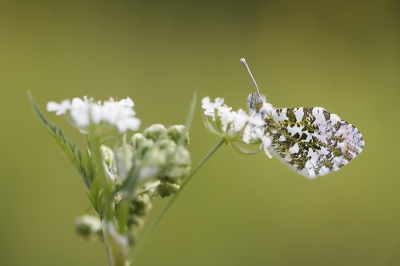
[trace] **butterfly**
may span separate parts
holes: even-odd
[[[244,58],[240,60],[245,66],[257,89],[257,93],[251,93],[247,99],[249,115],[261,115],[264,122],[263,130],[263,134],[271,139],[271,143],[268,148],[272,154],[300,174],[311,179],[324,175],[337,170],[348,163],[361,152],[364,147],[364,141],[361,134],[357,128],[351,124],[343,120],[337,115],[330,112],[321,107],[274,108],[271,104],[266,101],[266,97],[260,94],[256,83]]]

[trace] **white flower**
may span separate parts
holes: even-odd
[[[96,103],[92,98],[88,99],[86,96],[82,99],[78,98],[74,98],[71,104],[68,99],[59,104],[50,101],[47,105],[47,111],[56,111],[57,115],[69,113],[69,114],[74,125],[78,127],[81,131],[85,132],[90,123],[91,122],[98,125],[103,123],[117,127],[120,133],[124,133],[129,129],[134,131],[138,129],[141,123],[138,118],[134,117],[135,113],[133,109],[134,103],[129,97],[118,102],[115,102],[113,98],[110,99],[102,104],[100,101]]]
[[[132,108],[134,105],[133,101],[130,98],[124,99],[118,102],[114,102],[114,98],[110,98],[110,101],[104,102],[103,119],[111,125],[116,126],[121,133],[126,132],[128,128],[134,131],[138,129],[140,125],[140,120],[134,117],[135,113]]]
[[[270,147],[272,142],[271,137],[264,134],[262,129],[261,127],[257,127],[251,124],[248,124],[245,129],[242,137],[244,142],[247,143],[251,143],[259,141],[261,141],[263,148],[264,146],[264,151],[266,155],[270,158],[272,158],[272,157],[269,151],[269,147]]]
[[[215,102],[211,102],[210,99],[210,97],[204,97],[202,100],[202,109],[217,109],[223,105],[224,101],[224,99],[219,97],[215,99]]]
[[[215,114],[217,114],[220,121],[222,125],[222,130],[227,133],[235,133],[243,130],[245,126],[249,123],[260,125],[260,121],[257,117],[249,116],[244,110],[240,109],[236,112],[231,110],[233,109],[224,104],[222,98],[216,98],[215,102],[210,102],[210,97],[206,97],[202,99],[202,107],[206,116],[211,116],[215,122]]]
[[[77,127],[84,127],[88,126],[90,122],[89,115],[90,106],[91,104],[85,96],[83,100],[79,98],[73,98],[72,103],[70,108],[70,112],[71,116],[75,123]],[[93,114],[96,112],[90,112]]]
[[[271,146],[272,141],[270,136],[268,136],[264,135],[261,139],[262,140],[265,154],[270,158],[272,158],[272,156],[269,151],[269,147]]]
[[[229,107],[223,104],[223,98],[216,98],[215,102],[210,102],[209,96],[202,99],[202,107],[206,116],[211,116],[215,122],[216,120],[216,113],[220,122],[218,130],[215,130],[214,126],[209,125],[214,129],[213,132],[225,132],[220,135],[231,143],[240,137],[236,134],[241,131],[241,137],[243,141],[248,144],[260,144],[264,147],[264,151],[268,157],[272,157],[269,151],[271,144],[271,137],[264,134],[264,127],[265,123],[260,114],[252,114],[248,115],[244,110],[240,109],[236,112]]]
[[[66,113],[70,108],[71,105],[69,100],[64,100],[59,104],[55,102],[51,101],[47,103],[47,108],[45,109],[49,112],[56,112],[56,115],[66,114]]]
[[[215,118],[215,109],[219,109],[223,106],[224,100],[223,98],[217,98],[216,97],[215,102],[210,102],[210,97],[204,97],[202,100],[202,109],[204,109],[204,114],[208,116],[212,116],[214,120]]]
[[[257,127],[263,126],[265,123],[261,116],[261,114],[256,114],[254,115],[250,115],[248,116],[248,120],[249,124],[254,126]]]
[[[244,130],[243,137],[243,141],[246,143],[250,143],[259,140],[263,137],[263,132],[262,128],[265,124],[261,117],[262,116],[256,115],[258,116],[249,116],[248,118],[248,122],[249,122]]]
[[[123,107],[131,107],[131,109],[134,105],[134,103],[128,96],[127,99],[123,99],[118,102],[118,106],[119,105]]]

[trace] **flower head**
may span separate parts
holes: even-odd
[[[235,147],[240,149],[233,143],[238,140],[250,144],[261,144],[264,148],[266,155],[271,157],[268,149],[271,144],[271,140],[269,136],[265,135],[264,130],[264,122],[260,114],[247,114],[244,110],[240,109],[237,111],[232,111],[232,108],[222,103],[225,101],[221,98],[216,98],[215,102],[211,102],[209,96],[202,99],[202,107],[204,110],[205,117],[209,116],[212,117],[213,125],[207,119],[207,126],[210,130],[212,132],[220,136]],[[241,151],[245,151],[242,148]]]
[[[77,98],[73,98],[72,102],[65,100],[60,103],[50,102],[47,105],[47,111],[52,112],[56,112],[57,115],[67,114],[69,117],[71,122],[82,131],[86,132],[91,122],[98,125],[106,125],[118,128],[120,133],[124,133],[129,129],[134,131],[138,129],[141,123],[139,119],[135,117],[135,112],[133,109],[134,103],[129,97],[116,102],[111,98],[103,103],[100,101],[96,102],[91,98],[87,98],[86,95],[83,99]]]
[[[214,130],[212,131],[219,132],[225,136],[233,136],[244,131],[247,126],[260,126],[264,124],[261,117],[255,116],[249,116],[244,110],[240,109],[237,111],[232,111],[232,108],[224,104],[222,98],[216,98],[215,102],[210,102],[210,97],[205,97],[202,101],[202,107],[204,111],[205,116],[211,116],[212,120],[216,122],[216,127],[210,128]]]
[[[204,109],[204,114],[208,116],[213,116],[211,117],[215,118],[215,110],[221,108],[223,104],[224,100],[223,98],[217,98],[216,97],[215,102],[211,102],[210,99],[210,97],[204,97],[202,100],[202,109]]]

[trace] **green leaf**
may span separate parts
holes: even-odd
[[[113,138],[113,136],[108,136],[104,138],[100,141],[100,145],[102,145],[109,140]]]
[[[193,118],[195,112],[197,97],[197,92],[195,92],[193,96],[193,97],[192,101],[190,105],[188,114],[186,118],[185,125],[185,129],[183,133],[182,132],[181,137],[177,143],[179,147],[180,146],[183,145],[186,137],[186,133],[189,132]]]
[[[96,170],[93,162],[87,149],[83,150],[77,147],[69,140],[65,136],[62,130],[55,125],[49,122],[40,110],[37,105],[30,91],[28,91],[29,100],[32,106],[35,113],[47,131],[54,139],[59,145],[67,156],[69,158],[80,174],[87,188],[90,189],[92,181],[95,175]]]

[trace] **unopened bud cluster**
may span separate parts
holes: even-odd
[[[189,144],[189,139],[184,126],[180,125],[176,125],[172,126],[167,129],[161,124],[155,124],[144,130],[143,134],[137,133],[130,139],[130,144],[133,149],[133,167],[140,167],[139,180],[139,184],[145,182],[154,177],[160,181],[159,185],[153,192],[152,197],[154,193],[163,196],[169,196],[173,191],[181,182],[181,180],[189,174],[191,163],[190,154],[183,144]]]
[[[103,145],[101,149],[104,169],[107,176],[112,179],[117,187],[120,186],[130,178],[136,178],[136,184],[132,195],[129,196],[129,202],[126,226],[130,232],[130,244],[135,243],[137,233],[144,223],[145,218],[152,208],[152,199],[159,196],[164,197],[172,195],[178,190],[182,180],[189,174],[191,167],[190,153],[185,146],[189,144],[189,139],[184,125],[176,125],[166,128],[160,124],[155,124],[145,129],[142,134],[138,133],[134,134],[128,143],[124,139],[120,148],[116,150],[115,155],[113,150]],[[123,198],[128,196],[122,192],[116,195],[114,202],[117,213]]]
[[[136,237],[139,231],[143,227],[147,214],[152,210],[152,200],[149,192],[145,192],[138,195],[132,199],[129,203],[127,222],[126,226],[130,232],[130,244],[134,244],[137,240]],[[116,207],[118,208],[118,204]]]
[[[84,214],[77,217],[75,223],[75,227],[78,234],[87,239],[93,239],[98,238],[104,241],[110,265],[129,265],[128,254],[129,245],[135,244],[138,231],[144,223],[144,219],[151,210],[153,198],[170,196],[179,190],[183,179],[189,175],[191,168],[190,154],[186,147],[189,143],[187,129],[182,125],[175,125],[168,128],[160,124],[151,125],[141,133],[136,133],[127,141],[127,130],[137,131],[142,121],[135,117],[134,104],[129,97],[116,102],[112,97],[106,101],[96,101],[89,97],[68,99],[59,103],[51,101],[47,105],[47,110],[63,116],[85,136],[88,145],[83,149],[78,147],[65,137],[62,129],[50,122],[42,113],[30,93],[29,98],[34,111],[48,132],[56,141],[79,172],[88,190],[88,198],[98,216]],[[115,138],[107,136],[101,140],[103,133],[113,129],[118,129],[118,133]],[[105,146],[104,142],[112,138],[116,141],[112,148]],[[189,114],[188,125],[192,117],[195,106],[193,101]]]

